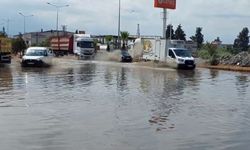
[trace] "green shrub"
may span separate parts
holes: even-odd
[[[230,56],[234,55],[227,49],[223,48],[219,48],[218,47],[217,52],[219,58]]]
[[[210,66],[211,65],[218,65],[220,62],[219,58],[217,54],[212,55],[209,59]]]
[[[203,59],[209,59],[210,57],[208,51],[203,49],[204,50],[199,50],[198,53],[198,57],[202,58]]]
[[[221,58],[225,58],[233,56],[232,55],[232,54],[230,50],[225,48],[219,48],[215,45],[208,43],[206,43],[202,48],[199,52],[198,50],[198,55],[200,58],[209,60],[209,63],[212,65],[218,65],[219,63]]]

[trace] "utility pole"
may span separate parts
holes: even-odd
[[[137,24],[137,38],[141,37],[140,36],[140,24]]]
[[[163,8],[163,38],[166,39],[166,32],[167,18],[167,9],[165,8]]]
[[[118,19],[118,40],[117,38],[118,50],[120,47],[120,42],[121,44],[120,39],[120,26],[121,12],[121,0],[119,0],[119,6]]]
[[[58,24],[59,20],[59,9],[65,7],[69,7],[69,5],[58,5],[47,2],[47,4],[52,6],[56,8],[57,13],[56,20],[56,26],[57,38],[58,46],[58,50],[60,50],[59,43],[59,38],[60,40],[59,35],[58,26],[59,22]]]

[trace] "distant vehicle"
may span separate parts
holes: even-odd
[[[52,60],[54,56],[52,51],[48,48],[44,47],[31,47],[27,49],[24,56],[23,55],[21,65],[24,67],[31,66],[35,66],[39,67],[48,66],[52,65]]]
[[[127,50],[121,50],[121,62],[132,62],[133,60],[132,56],[129,54]]]
[[[3,64],[7,64],[11,63],[11,51],[12,47],[11,43],[11,39],[10,39],[6,37],[0,37],[0,65],[1,63]]]
[[[70,54],[74,54],[78,56],[80,57],[78,58],[90,57],[94,57],[94,56],[96,52],[96,47],[93,39],[90,34],[75,34],[71,36],[53,37],[51,40],[51,47],[53,50],[56,56],[61,56]]]

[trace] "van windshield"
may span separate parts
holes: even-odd
[[[174,51],[177,56],[182,57],[192,57],[190,51],[189,51],[185,49],[175,49]]]
[[[47,52],[44,50],[28,50],[25,55],[28,56],[47,56]]]
[[[81,48],[94,48],[94,42],[92,41],[79,41],[78,43],[77,41],[77,46]]]

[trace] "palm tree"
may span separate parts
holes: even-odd
[[[125,46],[127,45],[128,37],[129,37],[129,33],[127,31],[123,31],[122,33],[121,31],[121,38],[123,42],[122,49],[124,50],[127,48]]]
[[[110,51],[110,42],[112,41],[113,37],[112,35],[109,35],[105,37],[105,39],[107,43],[107,51]]]

